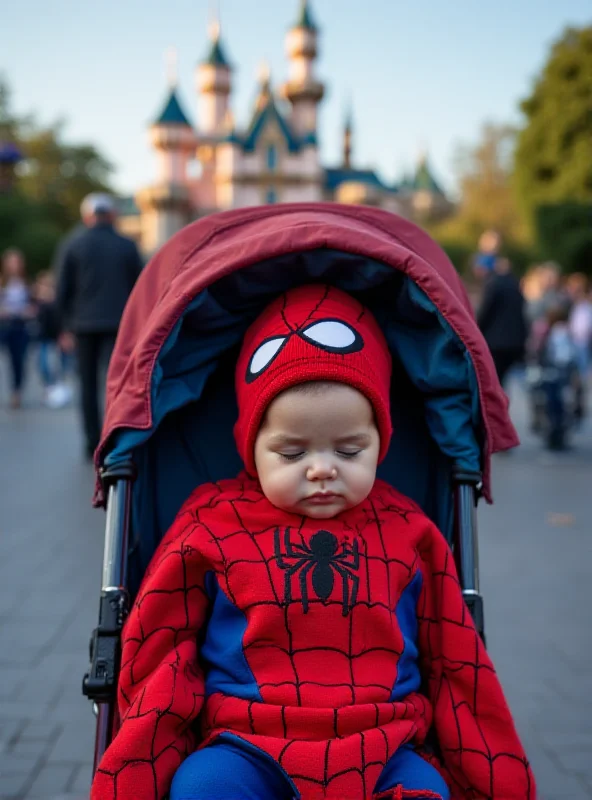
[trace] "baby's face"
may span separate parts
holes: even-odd
[[[304,390],[288,390],[277,396],[269,406],[255,443],[255,462],[261,487],[268,500],[278,508],[317,519],[328,519],[362,502],[369,494],[375,481],[380,442],[371,404],[364,395],[347,385],[336,383]]]

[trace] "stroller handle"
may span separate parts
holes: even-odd
[[[132,483],[135,478],[135,469],[133,463],[128,462],[101,471],[102,483],[107,490],[107,509],[101,592],[100,596],[98,625],[93,632],[90,645],[90,667],[83,680],[83,694],[93,701],[97,719],[93,775],[112,737],[115,714],[116,692],[121,653],[121,632],[129,610],[129,597],[127,589],[127,557],[128,553]]]
[[[476,508],[482,486],[482,477],[480,472],[454,468],[452,474],[454,489],[454,527],[453,550],[463,596],[479,634],[485,642],[483,600],[480,593],[479,579],[478,538]]]

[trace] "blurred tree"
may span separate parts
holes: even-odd
[[[548,60],[535,84],[531,95],[520,104],[527,121],[518,136],[515,164],[515,181],[520,201],[530,223],[534,222],[535,211],[538,205],[567,201],[592,202],[592,25],[581,29],[569,28],[553,46]]]
[[[444,222],[430,227],[430,231],[450,255],[456,267],[462,271],[467,267],[480,235],[487,229],[495,229],[502,235],[505,253],[513,259],[520,270],[530,259],[528,228],[517,204],[512,181],[516,131],[508,126],[488,124],[483,127],[480,140],[472,146],[462,145],[455,158],[460,195],[456,213]]]
[[[24,251],[32,271],[49,266],[57,241],[79,221],[79,206],[85,195],[94,191],[110,191],[109,181],[112,167],[93,145],[68,143],[64,141],[64,122],[59,122],[47,127],[39,126],[32,116],[18,116],[12,111],[9,85],[0,76],[0,140],[12,141],[22,152],[24,159],[16,168],[17,178],[14,191],[0,197],[0,250],[10,246],[18,246]]]
[[[548,258],[558,262],[567,273],[578,271],[592,275],[592,203],[563,202],[565,203],[538,205],[535,214],[535,226],[540,249]]]
[[[524,241],[527,236],[526,228],[517,207],[512,184],[516,132],[512,127],[488,124],[483,127],[480,141],[474,146],[461,148],[457,156],[457,168],[461,192],[461,200],[459,210],[459,218],[463,225],[478,236],[485,229],[491,228],[498,230],[504,238],[513,241]]]
[[[63,123],[58,123],[46,129],[34,130],[20,143],[26,160],[18,168],[20,190],[29,198],[46,206],[53,219],[60,225],[68,227],[79,221],[79,211],[81,200],[89,193],[95,191],[109,191],[109,174],[112,167],[97,151],[92,145],[70,145],[63,142]]]

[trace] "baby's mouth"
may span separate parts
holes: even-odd
[[[332,492],[317,492],[305,498],[306,501],[315,504],[327,504],[331,503],[335,501],[341,496],[336,493]]]

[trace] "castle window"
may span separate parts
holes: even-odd
[[[270,144],[267,148],[267,166],[268,170],[274,172],[277,168],[277,160],[278,162],[277,153],[277,148],[275,144]]]
[[[266,193],[266,203],[269,204],[273,204],[277,202],[277,194],[275,189],[271,187],[268,189]]]

